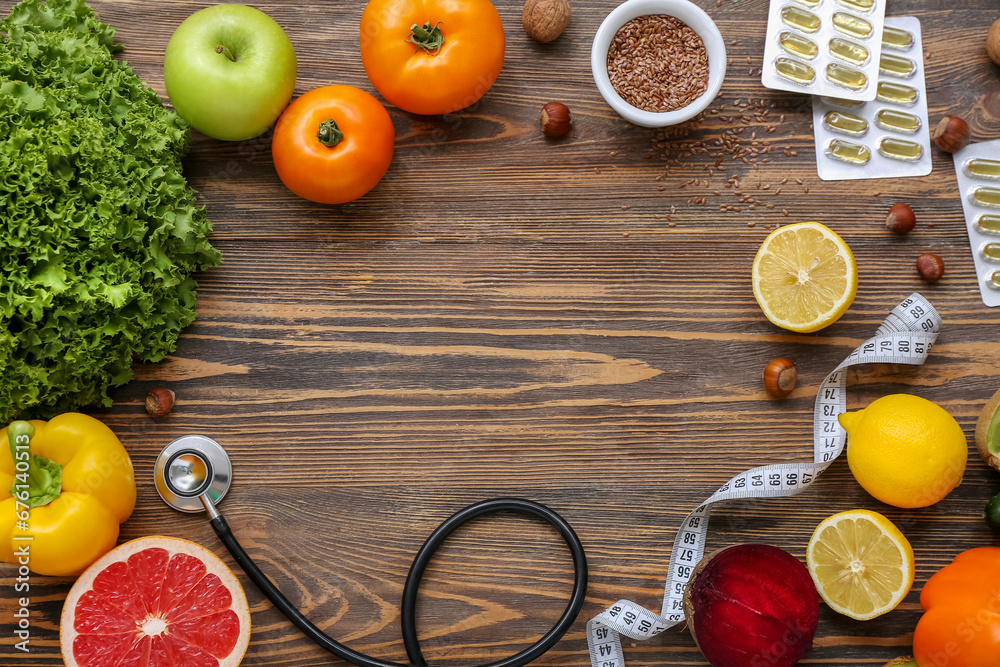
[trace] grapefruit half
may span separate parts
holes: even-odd
[[[60,623],[60,640],[63,659],[67,667],[236,667],[241,662],[249,642],[251,624],[248,603],[241,584],[227,565],[210,551],[190,541],[168,537],[145,537],[125,543],[109,552],[88,568],[74,584],[65,602]]]

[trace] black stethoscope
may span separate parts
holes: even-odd
[[[213,529],[248,577],[271,602],[280,611],[311,640],[332,654],[359,667],[409,667],[404,664],[379,659],[357,652],[329,637],[305,617],[260,570],[235,537],[227,522],[216,507],[231,486],[232,464],[223,448],[209,437],[189,435],[175,439],[163,449],[157,459],[154,472],[156,488],[165,503],[182,512],[207,512]],[[443,522],[427,539],[416,554],[405,581],[401,603],[401,623],[404,646],[411,665],[422,667],[426,665],[417,637],[415,611],[419,585],[425,570],[434,553],[453,531],[471,519],[485,514],[503,511],[513,511],[530,514],[546,521],[558,531],[571,551],[574,567],[574,583],[571,597],[561,617],[544,636],[528,648],[507,658],[476,667],[521,667],[537,659],[558,642],[571,626],[583,605],[587,586],[587,564],[582,544],[570,525],[554,511],[536,502],[515,498],[497,498],[476,503],[457,512]]]

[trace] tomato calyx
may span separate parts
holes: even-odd
[[[428,21],[421,27],[415,23],[410,27],[411,32],[405,41],[413,44],[427,53],[431,55],[436,55],[444,43],[443,35],[440,28],[441,22],[433,25]]]
[[[317,134],[318,141],[328,147],[334,147],[342,141],[344,137],[343,133],[337,126],[336,122],[332,119],[328,119],[320,124]]]

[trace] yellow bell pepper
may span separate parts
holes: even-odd
[[[47,422],[38,420],[14,422],[6,429],[0,448],[0,560],[25,566],[37,574],[55,576],[76,576],[116,545],[120,524],[130,516],[135,506],[136,490],[132,463],[125,449],[111,429],[97,419],[78,413],[64,413]]]

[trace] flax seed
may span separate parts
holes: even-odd
[[[615,35],[608,53],[607,64],[610,80],[617,93],[631,105],[642,110],[657,112],[671,111],[685,107],[705,92],[708,82],[708,60],[707,51],[700,36],[682,21],[668,15],[645,15],[627,22]]]

